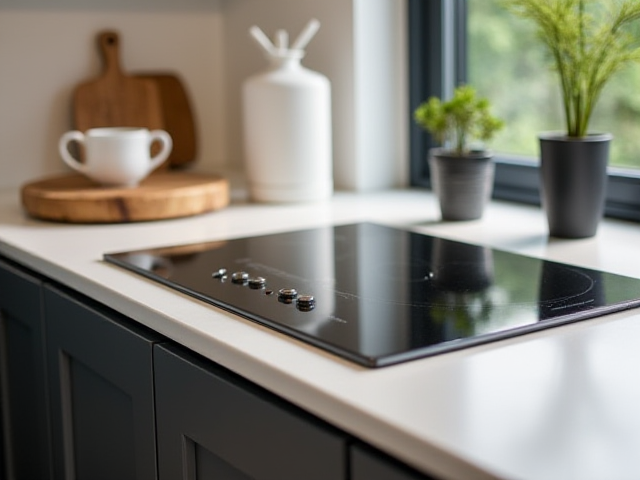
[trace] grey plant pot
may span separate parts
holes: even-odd
[[[485,207],[491,196],[493,190],[494,174],[494,168],[493,155],[489,152],[474,152],[465,156],[459,156],[437,148],[430,150],[428,159],[430,171],[432,188],[439,200],[442,220],[455,221],[474,220],[482,217]]]
[[[609,159],[609,149],[612,136],[608,134],[595,134],[582,138],[574,138],[555,133],[547,133],[539,135],[541,160],[541,201],[547,217],[550,236],[566,238],[587,238],[595,235],[603,214],[606,195],[607,175],[607,167]]]

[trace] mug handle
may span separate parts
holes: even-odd
[[[85,141],[84,133],[76,130],[73,131],[69,131],[62,135],[59,141],[59,152],[62,158],[67,165],[83,174],[87,174],[87,165],[82,163],[81,163],[70,154],[68,149],[68,145],[72,140],[84,145]]]
[[[172,149],[172,139],[168,132],[161,130],[151,130],[149,137],[149,149],[155,141],[159,141],[161,144],[161,151],[151,158],[151,162],[149,166],[149,171],[153,170],[162,164],[168,157]]]

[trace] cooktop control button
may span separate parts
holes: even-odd
[[[294,299],[297,297],[298,293],[294,288],[283,288],[279,290],[279,296],[284,297],[282,298]]]
[[[221,268],[211,274],[214,279],[215,278],[220,279],[226,276],[227,272],[227,269],[225,268]]]
[[[250,288],[253,289],[261,289],[265,287],[266,283],[266,279],[262,277],[251,277],[253,278],[249,278],[248,283]]]
[[[293,288],[283,288],[279,290],[278,295],[278,299],[280,302],[287,303],[287,304],[292,303],[294,299],[295,300],[298,295],[298,292]]]
[[[311,295],[300,295],[297,299],[296,305],[299,310],[305,312],[312,311],[315,307],[315,298]]]
[[[246,272],[239,271],[241,272],[234,272],[231,277],[232,282],[236,284],[245,284],[248,282],[249,278],[249,274]]]

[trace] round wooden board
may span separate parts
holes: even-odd
[[[22,205],[32,217],[62,222],[77,223],[112,223],[146,221],[173,218],[194,215],[223,208],[229,204],[229,190],[228,181],[222,177],[181,172],[158,171],[153,173],[134,188],[102,187],[80,174],[72,174],[45,179],[26,184],[21,189]]]

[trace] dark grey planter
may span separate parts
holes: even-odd
[[[606,192],[609,149],[612,136],[608,134],[596,134],[581,138],[574,138],[552,133],[540,135],[541,170],[541,201],[547,217],[550,236],[566,238],[585,238],[594,236],[603,215]]]
[[[465,156],[458,156],[439,149],[432,149],[429,153],[429,164],[432,188],[439,200],[442,219],[454,221],[471,220],[481,218],[485,207],[491,196],[493,190],[494,170],[493,155],[488,152],[474,152]]]

